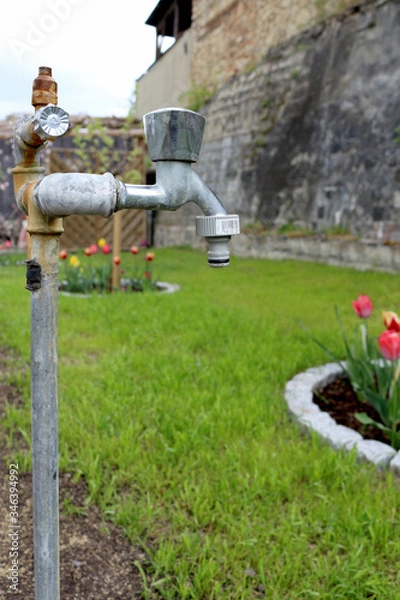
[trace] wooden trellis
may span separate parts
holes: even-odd
[[[127,131],[123,129],[124,119],[113,119],[109,128],[110,119],[103,120],[107,135],[113,139],[114,145],[110,151],[111,163],[105,170],[109,170],[119,179],[122,170],[129,170],[133,169],[140,174],[140,180],[133,183],[145,183],[146,175],[145,159],[146,155],[143,130],[138,128]],[[63,219],[64,232],[61,236],[60,243],[61,247],[70,250],[87,247],[102,238],[112,245],[113,237],[113,224],[114,216],[107,219],[97,216],[72,215]],[[73,133],[69,133],[52,145],[47,157],[47,171],[51,173],[58,172],[81,172],[85,170],[79,155],[79,150],[74,144]],[[127,250],[133,245],[139,245],[147,236],[146,211],[130,210],[121,211],[121,250]],[[93,167],[90,171],[94,173],[99,170],[97,150],[86,151]]]
[[[79,248],[83,248],[97,242],[100,238],[104,238],[108,243],[112,244],[113,234],[113,222],[114,216],[107,219],[99,216],[90,216],[78,215],[64,218],[63,222],[64,226],[64,232],[61,236],[60,241],[60,245],[67,250],[75,250]],[[146,215],[145,211],[138,211],[130,209],[121,211],[122,216],[121,241],[121,247],[124,251],[128,249],[133,245],[139,245],[146,237]]]

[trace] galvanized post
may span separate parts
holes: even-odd
[[[58,387],[57,382],[58,360],[58,271],[59,235],[43,235],[31,231],[31,254],[34,259],[28,261],[27,280],[27,287],[31,292],[31,388],[32,410],[32,455],[34,546],[35,600],[60,600],[59,561],[59,515],[58,438]]]
[[[31,202],[31,193],[35,185],[43,178],[44,169],[39,166],[38,154],[45,141],[63,135],[69,128],[68,114],[57,107],[57,86],[48,67],[40,67],[38,76],[33,83],[32,103],[36,111],[34,117],[21,122],[16,126],[14,147],[18,165],[13,170],[15,195],[20,208],[27,214],[30,249],[27,265],[27,280],[26,287],[31,293],[31,367],[32,441],[33,513],[34,545],[35,600],[60,600],[59,549],[58,418],[58,275],[59,237],[63,231],[62,219],[46,216]]]

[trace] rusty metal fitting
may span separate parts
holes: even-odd
[[[39,234],[47,236],[61,235],[64,231],[62,218],[52,217],[45,215],[38,209],[30,199],[28,201],[28,222],[27,231],[30,235],[35,234]],[[28,184],[29,188],[26,193],[31,196],[34,183]]]
[[[16,202],[21,211],[28,216],[28,221],[27,232],[31,234],[54,235],[59,235],[64,231],[62,218],[50,217],[41,212],[41,211],[34,203],[32,199],[33,198],[34,190],[40,180],[35,179],[30,181],[21,187],[16,195]]]
[[[28,203],[27,198],[29,197],[26,192],[26,187],[31,182],[35,184],[42,179],[45,172],[44,168],[38,165],[28,166],[22,166],[19,164],[12,169],[14,188],[14,194],[18,207],[24,214],[28,215]]]
[[[52,68],[43,66],[39,68],[39,74],[33,82],[32,91],[32,106],[37,110],[42,107],[51,104],[56,105],[58,101],[57,91],[58,87],[56,82],[52,76]]]

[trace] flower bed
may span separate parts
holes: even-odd
[[[78,294],[105,293],[113,291],[112,278],[112,270],[117,266],[120,270],[118,290],[135,292],[156,291],[164,289],[152,271],[152,264],[155,258],[155,253],[147,250],[147,246],[143,244],[141,249],[137,246],[132,246],[128,257],[115,256],[105,262],[98,257],[94,259],[95,255],[100,255],[108,256],[112,254],[112,248],[104,239],[100,239],[97,244],[92,244],[81,252],[69,254],[66,250],[61,250],[59,256],[65,266],[61,271],[59,289],[63,292]]]
[[[400,473],[400,451],[397,451],[389,445],[372,439],[364,439],[361,434],[343,425],[338,424],[328,413],[322,411],[313,401],[314,390],[322,388],[342,375],[343,371],[341,365],[334,363],[329,363],[323,366],[311,368],[304,372],[298,374],[287,383],[285,389],[285,398],[290,414],[305,431],[312,431],[336,450],[355,450],[360,460],[373,463],[380,468],[388,468]]]
[[[350,382],[360,401],[360,411],[354,415],[363,425],[370,425],[384,431],[394,449],[400,450],[400,385],[399,381],[400,373],[400,319],[396,313],[389,311],[382,311],[383,323],[386,329],[381,333],[377,339],[372,338],[369,334],[367,321],[373,312],[373,305],[371,299],[365,295],[360,295],[352,304],[355,313],[363,321],[356,328],[354,340],[351,344],[347,338],[337,310],[336,314],[345,348],[346,360],[340,361],[320,342],[311,336],[330,358],[335,360]],[[366,402],[372,406],[377,417],[373,418],[362,409]]]

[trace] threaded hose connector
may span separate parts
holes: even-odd
[[[231,235],[240,234],[239,215],[213,215],[211,216],[202,216],[196,217],[196,231],[197,235],[204,236],[209,246],[208,257],[208,263],[210,267],[218,268],[228,266],[230,261],[230,255],[228,245]]]
[[[239,215],[218,214],[220,215],[204,216],[200,216],[196,217],[196,234],[200,236],[209,237],[231,236],[240,233]]]

